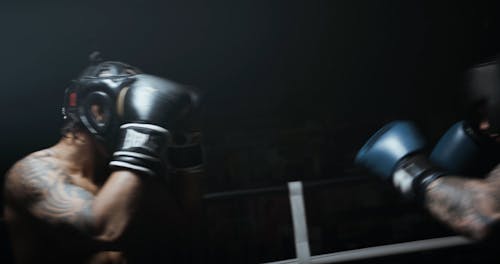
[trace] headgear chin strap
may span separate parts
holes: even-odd
[[[73,80],[70,86],[66,89],[64,97],[63,113],[64,119],[72,119],[79,122],[93,135],[99,140],[109,147],[113,146],[120,121],[117,112],[117,102],[120,92],[131,83],[135,80],[134,76],[143,72],[139,69],[122,62],[114,61],[107,61],[101,62],[96,59],[96,55],[94,53],[91,57],[91,64],[81,73],[77,79]]]

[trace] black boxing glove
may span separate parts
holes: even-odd
[[[113,168],[123,168],[133,170],[150,175],[157,175],[159,170],[162,166],[162,157],[166,147],[170,139],[170,131],[176,128],[177,126],[191,110],[193,104],[190,96],[182,86],[178,84],[159,77],[145,74],[140,74],[135,76],[135,80],[128,88],[124,88],[118,97],[117,110],[122,119],[122,124],[120,127],[120,137],[115,151],[109,165]]]
[[[202,135],[201,127],[202,111],[201,107],[202,96],[201,91],[193,87],[186,88],[186,89],[190,96],[193,103],[193,106],[188,116],[183,120],[179,126],[179,128],[172,132],[172,144],[168,147],[167,152],[169,171],[175,173],[186,173],[199,172],[203,170],[204,157],[202,147]]]
[[[174,132],[172,139],[172,144],[168,147],[167,154],[169,164],[169,168],[171,172],[176,173],[181,173],[198,172],[202,170],[204,162],[204,157],[201,143],[202,137],[201,131],[190,131],[186,132]]]

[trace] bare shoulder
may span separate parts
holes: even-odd
[[[46,150],[33,153],[22,159],[15,164],[7,174],[7,178],[5,184],[5,189],[6,201],[9,206],[16,210],[25,212],[37,219],[41,220],[46,223],[59,225],[62,224],[72,226],[83,231],[91,215],[91,206],[94,196],[89,192],[73,183],[62,162],[55,157],[50,150]]]
[[[42,150],[33,153],[16,162],[8,171],[5,178],[5,191],[7,202],[16,204],[21,203],[24,205],[27,203],[33,202],[44,195],[44,191],[47,190],[50,183],[63,176],[61,173],[61,169],[53,157],[51,151],[47,150]]]
[[[500,164],[499,164],[490,172],[489,172],[486,178],[486,181],[491,184],[496,186],[500,186]],[[500,192],[500,189],[499,190]]]

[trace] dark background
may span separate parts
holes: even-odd
[[[204,145],[206,154],[207,174],[203,181],[205,197],[230,191],[275,187],[277,192],[218,199],[206,198],[204,219],[211,231],[204,234],[210,245],[200,254],[220,262],[259,262],[294,258],[293,236],[285,186],[286,181],[300,180],[321,186],[305,189],[312,254],[323,254],[341,250],[441,236],[451,233],[409,202],[403,201],[390,190],[353,166],[352,158],[369,135],[386,122],[395,119],[410,119],[417,122],[432,144],[451,124],[463,117],[464,109],[460,92],[464,70],[478,60],[496,54],[499,46],[499,9],[495,1],[274,1],[108,1],[94,2],[84,1],[2,2],[0,6],[0,85],[1,150],[0,170],[2,174],[18,159],[33,151],[47,147],[57,142],[62,121],[60,110],[64,88],[87,64],[87,55],[98,49],[105,59],[124,61],[151,73],[196,86],[205,92]],[[462,250],[462,254],[474,255],[478,252]]]

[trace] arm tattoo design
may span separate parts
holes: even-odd
[[[29,213],[36,218],[52,225],[64,225],[73,227],[83,232],[88,231],[88,225],[92,216],[91,207],[94,195],[82,188],[72,184],[70,176],[57,166],[43,157],[34,157],[29,157],[16,164],[9,173],[8,180],[6,184],[8,196],[11,196],[15,203],[27,209]]]
[[[426,196],[426,205],[432,214],[458,232],[476,239],[481,239],[488,235],[491,230],[489,230],[491,224],[498,220],[500,215],[500,190],[490,184],[485,183],[484,181],[454,177],[443,177],[433,182],[429,187]]]

